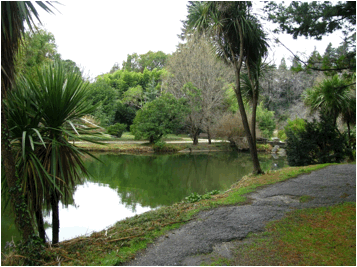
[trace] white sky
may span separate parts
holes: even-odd
[[[60,1],[62,5],[55,5],[58,10],[53,14],[49,14],[39,8],[40,18],[44,28],[55,36],[58,51],[64,60],[69,59],[75,62],[83,70],[85,75],[94,78],[99,75],[108,72],[117,61],[120,67],[129,54],[136,53],[143,54],[149,51],[162,51],[166,53],[173,53],[180,41],[177,35],[181,33],[182,23],[179,21],[187,18],[187,1],[179,0],[130,0],[107,0],[97,1],[89,0],[85,1],[72,0],[70,1]],[[303,37],[295,41],[290,35],[279,36],[280,40],[294,52],[304,52],[309,55],[315,48],[322,54],[330,41],[336,48],[342,41],[342,37],[335,35],[323,37],[323,41],[307,40]],[[275,63],[279,66],[281,58],[285,56],[288,66],[291,55],[284,47],[278,47],[271,43],[270,59],[274,54]],[[270,23],[265,22],[269,27]]]

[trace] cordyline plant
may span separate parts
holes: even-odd
[[[34,23],[34,17],[39,21],[39,16],[33,4],[29,1],[2,1],[1,4],[1,98],[2,102],[1,109],[1,123],[2,137],[1,148],[2,164],[6,181],[9,187],[9,194],[11,197],[11,205],[14,211],[15,217],[15,222],[22,235],[23,239],[25,243],[31,240],[35,234],[34,230],[31,225],[30,219],[24,199],[19,187],[18,182],[19,178],[16,173],[15,167],[15,163],[11,146],[9,140],[9,130],[7,122],[7,116],[4,103],[7,97],[7,93],[11,90],[15,82],[15,57],[17,53],[19,45],[24,33],[25,25],[25,21],[31,30]],[[38,1],[37,4],[43,9],[50,13],[54,12],[49,8],[54,6],[51,3]]]
[[[14,89],[9,95],[6,103],[11,142],[18,147],[15,159],[23,193],[26,197],[31,215],[36,219],[37,228],[41,239],[45,242],[45,234],[42,211],[43,208],[52,209],[52,226],[53,232],[52,243],[58,243],[59,229],[58,204],[60,200],[65,204],[69,204],[72,200],[73,191],[76,185],[82,181],[83,176],[88,174],[83,164],[81,156],[86,152],[69,143],[67,138],[86,140],[80,134],[91,134],[93,129],[85,127],[79,124],[80,118],[92,112],[97,107],[89,105],[87,101],[88,94],[87,85],[79,73],[66,71],[61,62],[56,62],[38,69],[36,80],[29,76],[19,78]]]

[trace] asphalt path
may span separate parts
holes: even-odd
[[[356,202],[356,164],[345,164],[332,166],[304,175],[268,186],[248,195],[251,204],[240,206],[226,206],[200,212],[194,220],[158,239],[145,250],[139,253],[135,259],[126,265],[153,266],[172,266],[176,265],[187,266],[200,265],[204,254],[210,253],[214,250],[218,251],[220,256],[230,256],[229,242],[233,240],[244,240],[250,232],[256,232],[263,231],[267,222],[282,218],[289,210],[333,205],[344,202]],[[302,203],[299,200],[301,196],[311,196],[310,201]]]

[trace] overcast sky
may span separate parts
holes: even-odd
[[[109,72],[113,65],[117,62],[121,66],[122,62],[126,59],[128,54],[136,53],[143,54],[149,51],[162,51],[166,53],[173,53],[180,41],[177,35],[181,33],[182,24],[180,21],[186,19],[187,13],[187,1],[177,0],[157,0],[143,1],[133,0],[129,1],[119,0],[84,1],[73,0],[59,2],[63,5],[56,5],[55,15],[46,13],[39,8],[41,22],[46,30],[54,34],[58,51],[64,59],[69,59],[73,61],[84,70],[84,74],[93,78],[101,74]],[[335,35],[325,37],[322,41],[308,40],[301,38],[294,40],[289,35],[279,36],[280,40],[294,52],[303,52],[310,54],[315,47],[322,54],[330,41],[336,47],[342,42],[342,37]],[[274,59],[278,66],[283,55],[287,60],[288,66],[291,55],[284,47],[271,44],[270,59]],[[271,28],[271,24],[265,22],[266,29]]]

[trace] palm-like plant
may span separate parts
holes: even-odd
[[[328,78],[324,80],[319,84],[313,88],[309,88],[305,90],[302,96],[305,105],[309,106],[312,113],[317,111],[333,118],[334,124],[335,126],[339,115],[341,115],[343,121],[347,124],[349,140],[349,145],[350,149],[352,145],[351,146],[350,124],[355,125],[356,121],[356,95],[355,90],[351,89],[351,84],[348,80],[341,78],[336,73],[332,78]],[[354,74],[352,78],[355,79],[355,75]]]
[[[16,88],[7,101],[7,105],[9,112],[9,124],[11,128],[12,140],[17,140],[21,148],[16,158],[19,166],[19,175],[22,179],[22,187],[28,199],[31,213],[35,215],[41,239],[45,238],[43,225],[42,210],[44,206],[52,209],[53,236],[52,243],[57,243],[59,231],[58,204],[61,199],[63,204],[68,204],[72,199],[73,189],[87,173],[80,156],[85,152],[72,145],[67,141],[67,137],[85,139],[77,135],[88,133],[88,129],[78,126],[77,122],[83,116],[92,112],[95,107],[87,104],[88,90],[86,90],[87,84],[82,79],[79,73],[65,71],[62,63],[58,62],[44,67],[37,71],[37,79],[27,77],[19,81]]]
[[[15,216],[16,225],[22,234],[25,241],[29,240],[34,234],[34,230],[31,224],[25,202],[23,200],[22,194],[18,189],[17,181],[19,177],[16,175],[14,158],[9,139],[9,130],[7,122],[7,115],[3,101],[7,98],[7,92],[11,90],[15,80],[15,68],[14,64],[18,46],[24,32],[24,23],[26,22],[31,29],[34,22],[33,15],[39,20],[38,14],[33,4],[29,1],[12,2],[10,1],[2,1],[1,4],[1,88],[1,97],[2,101],[1,110],[1,117],[2,139],[1,145],[2,159],[6,179],[10,194],[11,201]],[[49,7],[51,3],[36,2],[37,4],[48,12],[52,12]]]
[[[353,148],[351,134],[351,125],[356,125],[356,95],[355,91],[351,91],[351,96],[348,101],[346,105],[342,111],[342,117],[343,121],[347,124],[348,132],[349,147],[352,149]],[[355,145],[355,140],[354,143]]]
[[[305,104],[310,107],[311,112],[315,112],[318,111],[323,113],[332,117],[336,126],[337,117],[349,106],[349,102],[353,95],[348,82],[344,79],[341,79],[338,75],[334,75],[332,78],[328,78],[324,80],[319,84],[313,88],[309,88],[305,90],[302,96]]]
[[[243,103],[240,78],[243,61],[247,67],[249,79],[253,82],[253,76],[259,73],[253,70],[261,58],[267,54],[267,47],[266,36],[257,20],[250,14],[251,2],[245,2],[241,1],[233,2],[219,2],[213,1],[211,2],[190,2],[188,18],[184,23],[184,25],[188,31],[207,34],[215,47],[217,55],[225,60],[225,62],[233,66],[236,78],[235,85],[235,91],[239,107],[253,162],[254,169],[253,173],[262,173],[258,159],[254,133],[250,129],[245,109]],[[253,107],[256,107],[258,96],[256,90],[253,90]]]

